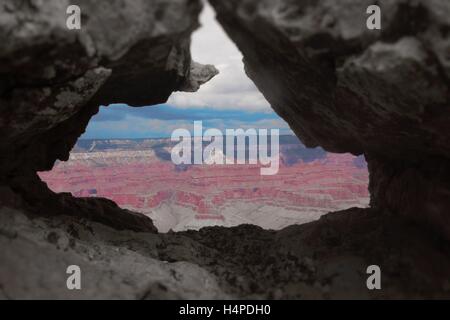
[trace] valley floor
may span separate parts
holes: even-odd
[[[123,208],[143,213],[150,217],[160,232],[194,230],[204,227],[218,225],[228,227],[244,224],[253,224],[263,228],[278,230],[293,224],[301,224],[319,219],[322,214],[352,207],[367,207],[369,202],[368,185],[368,171],[363,157],[358,157],[348,154],[335,154],[322,152],[321,157],[313,154],[307,162],[301,158],[318,151],[306,149],[298,143],[290,145],[283,145],[281,156],[282,162],[278,174],[271,176],[260,176],[260,165],[202,165],[188,166],[181,169],[168,160],[160,160],[154,148],[145,149],[141,146],[136,150],[109,149],[92,152],[72,152],[68,162],[58,162],[51,171],[38,173],[53,192],[69,192],[76,197],[102,197],[110,199]]]

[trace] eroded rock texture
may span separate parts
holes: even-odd
[[[192,63],[189,50],[190,35],[198,26],[198,15],[201,9],[200,1],[179,0],[129,1],[20,1],[6,0],[0,2],[0,100],[1,109],[0,130],[0,178],[25,197],[30,206],[38,211],[49,211],[48,203],[55,203],[55,196],[42,184],[33,185],[38,179],[34,173],[39,170],[50,170],[56,159],[67,160],[70,151],[78,138],[84,131],[90,118],[98,112],[99,106],[114,103],[126,103],[132,106],[143,106],[165,102],[172,92],[186,88],[191,92],[218,73],[214,66]],[[58,196],[58,202],[70,208],[67,213],[79,214],[110,223],[109,215],[119,214],[120,210],[113,209],[114,205],[101,200],[85,200],[91,206],[100,208],[107,213],[99,215],[78,208],[85,205],[78,200],[66,200]],[[66,26],[68,4],[78,4],[82,13],[82,30],[69,30]],[[118,223],[116,227],[137,226],[135,221],[127,221],[128,215],[123,215],[125,226]],[[142,229],[151,224],[150,220],[142,218]],[[66,203],[75,203],[75,207]]]
[[[144,232],[118,231],[101,224],[66,216],[30,219],[17,210],[7,208],[0,211],[0,247],[3,251],[0,266],[0,299],[34,298],[179,299],[224,299],[229,298],[264,299],[340,299],[415,298],[448,298],[450,293],[448,252],[441,248],[438,241],[419,228],[394,217],[388,219],[368,210],[354,209],[328,214],[318,221],[302,225],[294,225],[279,231],[264,230],[256,226],[246,225],[231,228],[209,227],[196,231],[162,234]],[[378,264],[382,270],[382,290],[366,290],[366,267],[371,264]],[[66,267],[73,264],[80,266],[82,271],[82,289],[69,291],[66,287]]]
[[[450,3],[446,1],[421,1],[393,0],[379,1],[382,14],[382,30],[367,30],[365,9],[374,1],[366,0],[330,1],[252,0],[210,0],[218,14],[219,21],[244,54],[246,71],[279,115],[283,117],[306,145],[312,147],[319,145],[332,152],[349,152],[366,155],[371,175],[372,206],[385,211],[392,211],[429,225],[450,240],[450,91]]]
[[[105,199],[76,199],[67,194],[54,194],[37,178],[36,171],[50,169],[57,159],[66,160],[71,148],[101,104],[119,102],[139,106],[164,102],[174,90],[194,91],[218,72],[212,67],[192,63],[189,51],[190,34],[196,27],[201,4],[197,0],[72,1],[82,8],[82,31],[69,31],[65,25],[67,1],[2,0],[0,7],[0,298],[224,298],[228,297],[245,298],[449,298],[450,252],[443,236],[449,239],[450,150],[449,137],[449,25],[450,9],[448,1],[379,1],[382,8],[382,31],[370,31],[365,28],[365,10],[371,1],[211,0],[225,29],[244,54],[247,72],[272,105],[308,146],[321,146],[330,151],[367,155],[371,177],[372,209],[352,209],[327,215],[315,222],[274,232],[247,225],[232,228],[208,228],[195,232],[157,234],[149,218],[122,209]],[[84,270],[83,291],[69,292],[66,287],[66,266],[78,263]],[[382,291],[368,291],[366,285],[366,267],[373,263],[383,269]],[[420,222],[412,225],[404,216]],[[425,224],[438,231],[430,233]]]

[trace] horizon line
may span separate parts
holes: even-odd
[[[138,138],[134,137],[126,138],[79,138],[77,141],[98,140],[141,140],[160,139],[169,139],[172,137],[168,136],[163,136],[161,137],[144,137]],[[297,137],[295,134],[291,133],[284,133],[286,134],[281,134],[278,136],[292,136]],[[191,136],[191,138],[197,137],[199,136]]]

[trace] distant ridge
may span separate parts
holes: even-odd
[[[150,150],[154,151],[157,157],[164,161],[171,161],[169,150],[179,142],[174,142],[169,138],[138,138],[136,139],[87,139],[79,140],[72,151],[74,153],[104,152],[109,151],[127,151]],[[326,152],[321,148],[308,148],[303,145],[295,135],[281,135],[279,138],[281,159],[286,165],[290,165],[294,164],[300,160],[307,162],[325,158]],[[224,150],[226,155],[225,137],[224,139]],[[210,142],[204,142],[205,147]],[[248,153],[248,141],[246,147]]]

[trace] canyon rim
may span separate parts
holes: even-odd
[[[5,299],[28,298],[206,298],[210,299],[233,298],[450,298],[450,258],[450,129],[450,2],[443,0],[420,1],[394,0],[379,2],[383,18],[381,29],[366,29],[366,8],[373,3],[365,0],[332,1],[252,0],[210,0],[218,21],[244,56],[245,71],[279,116],[286,120],[293,131],[307,147],[321,147],[330,152],[364,155],[368,164],[370,208],[353,208],[324,215],[319,220],[274,231],[251,225],[212,228],[159,234],[149,217],[120,207],[113,201],[101,198],[76,198],[67,193],[53,193],[36,173],[50,170],[57,160],[66,161],[77,140],[101,105],[125,103],[132,107],[142,107],[163,103],[176,91],[194,91],[218,74],[215,67],[194,62],[190,53],[190,35],[197,29],[202,3],[196,0],[72,1],[24,1],[2,0],[0,4],[0,202],[0,297]],[[72,264],[79,265],[83,272],[83,290],[67,290],[65,269]],[[372,264],[379,265],[383,273],[383,290],[367,290],[365,269]],[[66,9],[71,4],[79,5],[83,13],[81,30],[67,30]]]

